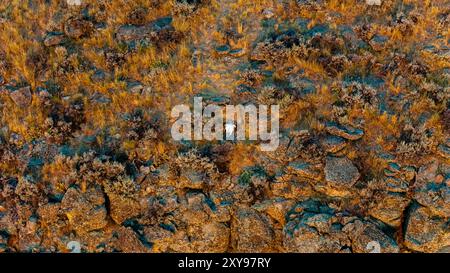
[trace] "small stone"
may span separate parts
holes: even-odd
[[[147,38],[149,38],[151,34],[154,30],[153,25],[136,26],[134,25],[124,25],[120,27],[119,28],[116,34],[116,38],[120,41],[130,41],[139,40]]]
[[[220,105],[225,105],[230,103],[231,99],[227,95],[217,94],[209,91],[205,91],[195,96],[202,97],[205,104],[206,103]]]
[[[241,84],[237,86],[236,91],[237,94],[248,93],[252,94],[256,94],[256,89],[250,86],[243,84]]]
[[[127,82],[127,91],[134,94],[141,94],[144,88],[144,87],[141,82],[137,81],[130,81],[132,82]]]
[[[73,39],[78,39],[89,34],[92,30],[94,25],[90,22],[85,20],[72,18],[68,20],[67,20],[64,25],[64,31],[67,36]]]
[[[326,161],[325,170],[325,178],[327,182],[334,186],[338,188],[349,188],[355,184],[360,177],[359,171],[358,170],[349,159],[345,157],[341,158],[337,157],[327,157]]]
[[[82,0],[66,0],[66,3],[70,6],[78,6],[82,5]]]
[[[229,45],[222,45],[215,48],[216,52],[220,55],[224,55],[230,52],[231,49]]]
[[[244,53],[246,53],[244,49],[240,48],[236,49],[234,49],[229,51],[229,55],[233,57],[240,57],[244,55],[246,54]]]
[[[263,13],[263,16],[267,19],[269,19],[273,17],[274,15],[274,13],[272,9],[264,9],[262,15]]]
[[[16,89],[9,93],[11,98],[17,106],[22,107],[26,107],[30,105],[32,100],[31,87],[30,86],[24,87],[23,87]]]
[[[313,227],[320,233],[326,233],[330,231],[332,223],[332,215],[324,213],[319,213],[307,218],[305,222],[308,226]]]
[[[14,144],[19,145],[23,140],[23,136],[20,134],[15,133],[11,133],[9,140],[9,142]]]
[[[44,39],[44,45],[48,47],[59,45],[63,43],[65,38],[64,34],[60,32],[49,32]]]
[[[105,72],[102,70],[96,70],[92,75],[90,78],[92,81],[98,83],[105,80],[109,75]]]
[[[158,39],[159,35],[164,33],[171,34],[174,30],[173,26],[171,25],[172,19],[171,17],[164,17],[156,20],[147,24],[141,26],[131,25],[123,25],[119,27],[116,33],[116,38],[120,41],[124,42],[135,41],[146,39],[153,40]]]
[[[370,41],[369,43],[372,48],[376,51],[381,51],[385,49],[386,45],[387,41],[388,43],[388,38],[385,36],[379,35],[375,35]]]
[[[108,97],[99,92],[95,92],[90,98],[94,103],[102,104],[106,104],[111,103],[111,99]]]
[[[382,4],[382,0],[366,0],[366,4],[372,6],[377,5],[375,6],[380,6]]]
[[[296,73],[296,74],[289,75],[288,78],[290,83],[290,87],[291,87],[295,90],[294,94],[299,97],[302,97],[306,95],[316,93],[317,89],[316,88],[316,83],[311,79],[307,77],[305,77],[301,74]]]

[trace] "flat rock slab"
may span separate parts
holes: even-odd
[[[294,161],[289,163],[288,168],[293,172],[298,175],[302,177],[313,179],[317,180],[321,178],[321,177],[320,173],[316,170],[314,168],[310,163],[304,162],[300,160],[301,161]]]
[[[351,160],[345,157],[342,158],[338,157],[327,157],[326,161],[325,170],[325,178],[328,183],[339,188],[348,188],[355,184],[360,177],[360,174],[358,170],[354,165]]]
[[[327,136],[321,139],[321,144],[325,151],[331,153],[335,153],[343,149],[346,145],[347,144],[344,138],[337,136],[331,135],[327,135]]]
[[[360,129],[355,128],[348,126],[338,124],[334,122],[330,122],[326,124],[326,129],[329,133],[333,135],[342,137],[349,140],[357,140],[361,138],[364,134],[364,131]]]

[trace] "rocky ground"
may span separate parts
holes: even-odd
[[[368,252],[375,241],[383,252],[450,252],[450,110],[449,106],[450,48],[450,3],[444,0],[318,0],[176,0],[128,1],[122,0],[12,1],[0,0],[0,252],[70,252],[71,244],[79,243],[81,252]],[[257,142],[174,142],[170,135],[170,108],[181,103],[191,104],[194,95],[216,104],[280,104],[280,147],[274,152],[261,151]]]

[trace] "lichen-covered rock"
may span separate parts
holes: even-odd
[[[364,131],[360,129],[355,128],[348,126],[338,124],[333,122],[330,122],[326,124],[326,129],[330,134],[344,138],[350,140],[357,140],[361,138],[364,134]]]
[[[174,235],[172,231],[165,229],[158,225],[156,226],[151,226],[145,227],[144,231],[143,232],[145,237],[148,242],[152,243],[152,251],[157,253],[162,252],[166,252],[168,249],[172,241],[172,239]]]
[[[143,206],[141,206],[140,199],[138,194],[139,186],[134,179],[126,176],[119,176],[114,180],[105,181],[105,191],[109,200],[109,207],[111,218],[118,224],[122,224],[126,220],[136,217],[142,213]]]
[[[188,233],[192,248],[197,252],[204,252],[209,253],[213,252],[220,253],[227,251],[229,245],[230,237],[230,228],[223,223],[213,221],[211,222],[207,222],[202,225],[193,225],[188,228]]]
[[[316,166],[313,165],[303,161],[298,160],[296,161],[290,162],[288,166],[288,169],[297,175],[303,177],[315,180],[320,180],[321,178],[321,173]]]
[[[205,174],[199,171],[189,170],[185,170],[182,174],[180,178],[179,185],[179,187],[184,188],[197,189],[201,189],[205,186],[205,182],[207,178]]]
[[[428,208],[417,205],[413,205],[409,212],[406,219],[405,244],[407,247],[415,251],[424,252],[436,252],[446,247],[450,246],[450,232],[448,222],[443,218],[434,216]]]
[[[371,242],[374,242],[375,244],[380,246],[380,253],[395,253],[399,252],[399,247],[394,239],[387,235],[376,226],[371,223],[359,219],[346,224],[342,230],[347,233],[350,239],[353,252],[362,253],[367,253],[375,250],[370,248],[371,246]]]
[[[310,196],[313,194],[314,190],[313,186],[308,181],[295,179],[289,176],[285,175],[281,175],[276,177],[275,181],[271,182],[270,185],[271,192],[278,197],[282,197],[288,199],[294,199],[300,196]]]
[[[333,153],[334,153],[338,152],[344,148],[347,144],[344,138],[338,136],[328,135],[327,136],[321,139],[321,143],[324,148],[326,152]]]
[[[345,238],[341,232],[341,225],[333,218],[334,210],[327,206],[317,201],[311,200],[297,204],[287,216],[290,218],[283,229],[283,246],[287,252],[310,253],[335,253],[340,252],[345,245]]]
[[[348,190],[357,182],[360,177],[360,174],[358,170],[354,165],[351,160],[345,157],[327,157],[326,160],[324,172],[325,172],[325,179],[328,184],[332,189],[341,190]]]
[[[83,192],[79,189],[75,188],[69,188],[62,199],[61,206],[62,211],[65,213],[69,221],[70,226],[77,232],[84,233],[89,231],[104,228],[107,224],[107,211],[105,205],[104,193],[100,189],[92,187]]]
[[[39,227],[36,216],[32,216],[19,228],[18,235],[18,245],[19,251],[24,252],[35,252],[39,251],[40,245],[42,238],[42,233],[37,231]]]
[[[229,246],[230,236],[230,229],[227,223],[221,221],[230,221],[216,214],[221,213],[216,205],[204,195],[200,193],[188,192],[182,200],[183,208],[173,212],[174,218],[171,220],[176,222],[176,225],[169,223],[158,226],[154,225],[144,228],[144,235],[147,241],[153,243],[153,251],[158,252],[223,252],[227,250]]]
[[[126,197],[122,195],[112,193],[108,193],[108,196],[110,204],[110,211],[111,217],[116,223],[121,224],[126,220],[138,216],[141,212],[141,206],[139,201],[133,198]]]
[[[139,239],[137,235],[131,228],[121,227],[116,231],[115,235],[117,239],[113,242],[114,250],[126,253],[143,253],[150,252],[149,248],[145,247],[144,245]]]
[[[235,251],[240,252],[269,252],[273,251],[274,231],[271,223],[268,217],[250,208],[238,208],[235,213],[231,223],[231,242]]]
[[[390,192],[380,192],[373,196],[374,201],[373,201],[370,209],[369,210],[369,214],[373,217],[393,227],[397,227],[401,226],[403,213],[405,209],[408,205],[411,200],[402,194]]]
[[[450,165],[445,164],[434,161],[427,165],[422,166],[417,173],[416,181],[414,185],[414,198],[422,205],[427,207],[436,215],[443,217],[450,217]]]
[[[278,198],[271,199],[254,205],[253,208],[257,210],[257,211],[264,212],[276,221],[281,224],[284,225],[286,221],[286,214],[289,210],[294,204],[295,201],[290,199],[286,199],[278,197]]]
[[[187,225],[186,233],[189,239],[189,247],[195,252],[223,252],[228,248],[230,237],[230,229],[226,224],[216,221],[221,219],[213,216],[217,210],[216,206],[203,194],[191,193],[186,194],[187,202],[187,210],[183,212],[181,220],[182,219]]]

